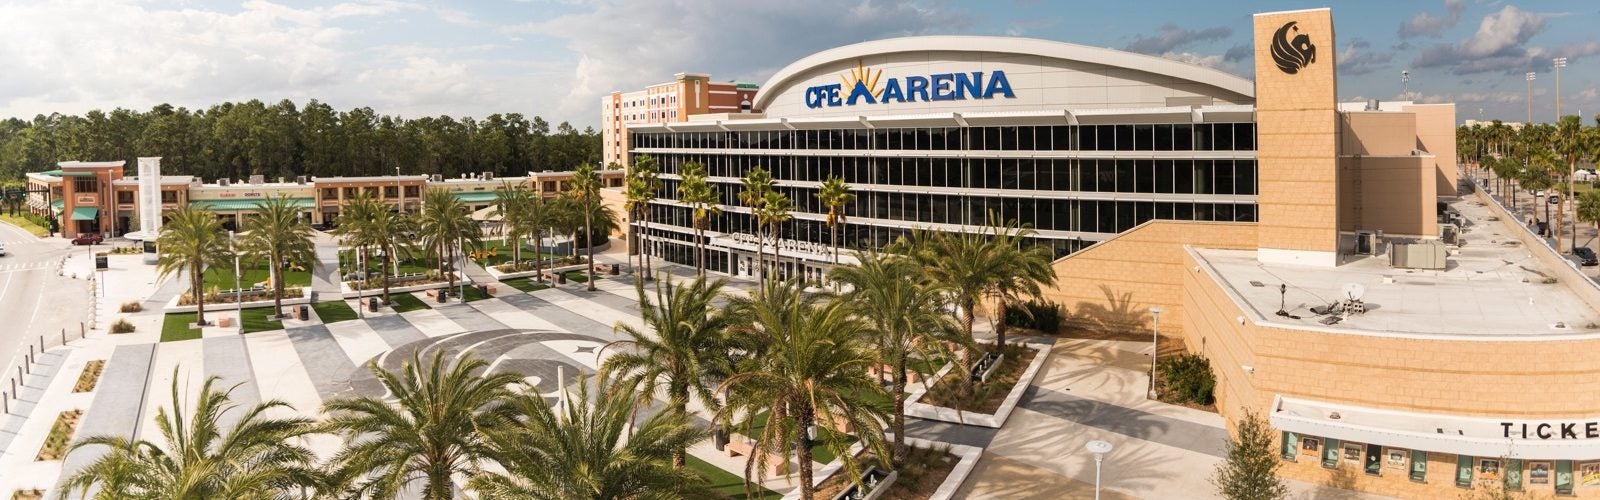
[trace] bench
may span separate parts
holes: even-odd
[[[748,437],[735,433],[730,435],[729,441],[723,448],[728,457],[747,456],[752,456],[754,452],[754,442]],[[764,461],[768,476],[780,476],[782,468],[788,463],[783,455],[765,454]]]

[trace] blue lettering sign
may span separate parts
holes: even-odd
[[[853,106],[859,103],[869,104],[946,101],[974,99],[994,99],[997,95],[1007,98],[1015,98],[1015,94],[1003,71],[993,71],[987,74],[981,72],[936,74],[925,76],[908,76],[903,83],[899,78],[887,78],[879,88],[869,87],[866,81],[855,81],[848,89],[842,84],[830,84],[813,86],[806,89],[803,96],[806,107],[813,109],[828,107]]]

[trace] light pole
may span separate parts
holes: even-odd
[[[1095,484],[1095,499],[1099,500],[1101,487],[1101,468],[1104,455],[1112,451],[1113,445],[1107,441],[1099,440],[1093,440],[1086,443],[1085,448],[1094,455],[1096,469]]]
[[[1402,70],[1401,80],[1403,85],[1403,95],[1406,98],[1410,98],[1409,93],[1409,70]]]
[[[1527,120],[1524,125],[1525,126],[1531,125],[1532,120],[1531,103],[1532,105],[1531,96],[1531,83],[1535,80],[1536,72],[1526,72],[1527,90],[1527,97],[1526,101],[1527,109]]]
[[[1155,375],[1157,360],[1159,353],[1159,319],[1160,315],[1163,311],[1161,307],[1151,307],[1150,310],[1153,316],[1152,357],[1149,380],[1149,387],[1147,395],[1150,399],[1157,399],[1155,387]]]
[[[1560,89],[1560,69],[1567,65],[1567,57],[1558,57],[1553,59],[1553,65],[1555,73],[1555,100],[1556,122],[1558,126],[1561,122]],[[1567,179],[1568,195],[1562,202],[1558,209],[1564,217],[1567,201],[1575,201],[1575,187],[1572,181],[1575,173],[1575,163],[1569,163],[1569,175]],[[1575,220],[1571,238],[1571,244],[1568,250],[1575,250],[1577,246],[1577,224]],[[1559,240],[1555,244],[1559,254]],[[1577,137],[1571,137],[1566,140],[1573,140]],[[1578,126],[1581,130],[1581,118]]]
[[[1553,64],[1555,75],[1555,106],[1556,118],[1559,123],[1561,114],[1560,109],[1560,69],[1567,65],[1567,57],[1559,57],[1553,59]]]
[[[236,318],[239,323],[239,328],[242,335],[244,329],[242,311],[242,285],[240,271],[240,258],[235,245],[236,235],[235,231],[229,230],[229,246],[230,251],[233,255],[236,286],[235,289],[236,295],[235,299],[236,305]]]

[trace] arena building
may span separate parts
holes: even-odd
[[[838,245],[845,250],[879,247],[912,229],[971,230],[991,213],[1036,227],[1035,243],[1053,248],[1060,282],[1045,297],[1066,306],[1074,327],[1149,333],[1159,314],[1161,331],[1209,358],[1218,377],[1218,409],[1229,420],[1255,410],[1279,430],[1285,476],[1402,497],[1437,497],[1480,486],[1600,497],[1600,381],[1600,289],[1460,175],[1454,140],[1455,106],[1401,102],[1337,103],[1337,52],[1330,10],[1319,9],[1254,15],[1255,79],[1155,57],[1059,42],[1007,37],[930,36],[879,40],[826,50],[789,64],[760,86],[749,113],[705,113],[680,122],[628,126],[629,154],[655,157],[665,181],[639,239],[660,258],[693,265],[695,243],[689,210],[676,200],[680,169],[689,161],[704,164],[723,202],[707,233],[709,267],[715,272],[748,277],[764,264],[782,276],[816,278],[832,263],[829,231],[815,193],[824,178],[841,176],[856,194]],[[769,170],[796,208],[758,263],[750,210],[737,202],[741,176],[758,166]]]

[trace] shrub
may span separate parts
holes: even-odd
[[[142,311],[142,304],[137,301],[130,301],[128,302],[124,302],[120,307],[120,311],[124,313],[134,313]]]
[[[1004,319],[1007,325],[1037,330],[1049,334],[1057,333],[1063,321],[1063,310],[1060,305],[1052,302],[1035,299],[1026,302],[1009,306]]]
[[[124,318],[120,318],[110,326],[111,333],[118,334],[133,333],[135,330],[135,326]]]
[[[1186,353],[1161,359],[1158,364],[1158,368],[1162,375],[1163,384],[1168,394],[1179,402],[1188,402],[1203,405],[1211,404],[1214,400],[1213,392],[1216,382],[1215,377],[1206,358],[1197,354]]]

